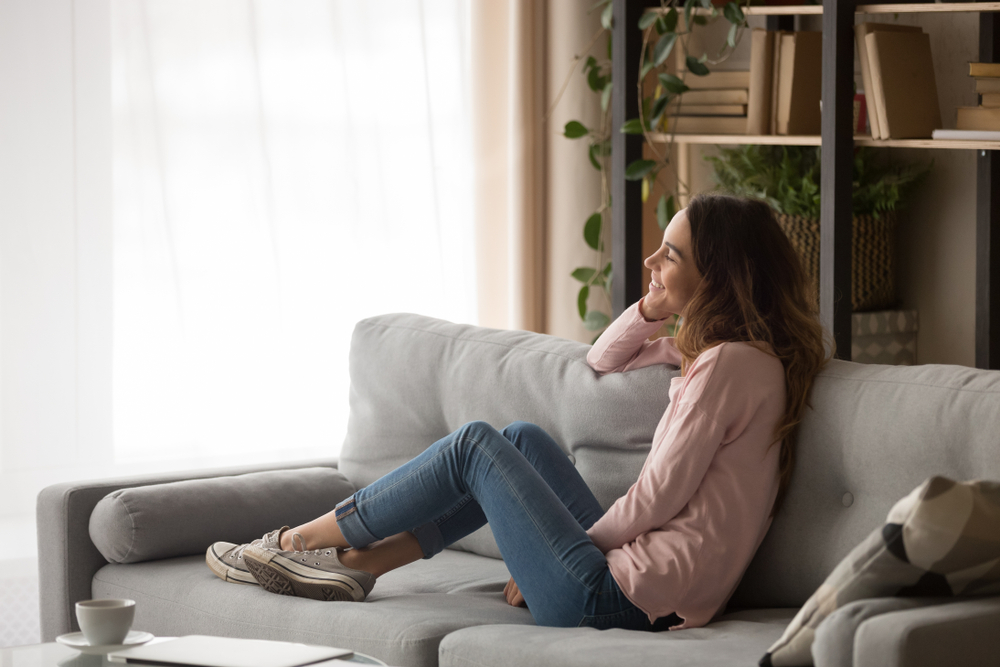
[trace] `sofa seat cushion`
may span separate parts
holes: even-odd
[[[162,636],[200,634],[281,640],[344,647],[379,658],[392,666],[432,667],[437,664],[438,646],[443,637],[454,630],[485,624],[534,624],[527,609],[511,607],[504,602],[503,589],[510,576],[503,562],[469,553],[447,550],[428,560],[421,560],[380,577],[366,603],[326,602],[275,595],[255,586],[226,583],[214,576],[200,556],[127,564],[110,564],[97,571],[92,583],[94,598],[121,597],[137,601],[134,628]]]
[[[536,665],[540,667],[607,667],[611,665],[668,665],[672,667],[727,667],[756,664],[759,652],[779,637],[797,610],[793,608],[747,610],[726,614],[704,627],[655,633],[626,630],[596,630],[592,628],[563,628],[492,626],[463,629],[445,638],[440,647],[439,664],[443,667],[507,667]]]

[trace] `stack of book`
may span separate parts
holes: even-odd
[[[668,107],[667,130],[680,133],[742,134],[747,135],[799,135],[820,133],[820,104],[822,69],[821,32],[769,31],[755,28],[751,34],[750,69],[745,71],[714,71],[703,77],[687,74],[683,80],[692,90],[680,96],[680,104]]]
[[[979,106],[973,107],[957,107],[956,129],[965,130],[1000,131],[1000,63],[969,62],[970,69],[969,76],[975,78],[976,92],[981,95],[981,102]]]
[[[708,134],[747,134],[747,107],[749,99],[749,71],[712,71],[708,75],[698,76],[687,73],[683,77],[685,83],[690,89],[671,102],[665,115],[665,131],[683,134],[703,133]]]
[[[931,54],[929,36],[917,26],[865,22],[854,27],[864,89],[866,93],[872,137],[877,139],[929,138],[934,131],[942,126]]]

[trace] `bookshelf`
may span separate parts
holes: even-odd
[[[975,361],[977,368],[1000,369],[1000,141],[971,141],[922,139],[876,140],[867,135],[853,135],[854,25],[857,14],[979,12],[979,61],[1000,62],[1000,2],[952,3],[859,4],[850,0],[825,0],[823,5],[743,7],[744,14],[767,16],[767,30],[793,30],[795,15],[822,15],[822,96],[825,108],[834,112],[823,114],[820,136],[760,136],[705,134],[673,136],[677,144],[748,144],[823,145],[821,172],[821,210],[820,319],[835,337],[839,358],[849,359],[851,347],[851,294],[852,156],[853,146],[894,147],[976,150],[977,173]],[[612,257],[618,278],[612,283],[612,304],[615,317],[642,296],[642,218],[641,183],[624,180],[625,166],[642,157],[643,136],[614,133],[612,145]],[[657,0],[613,0],[615,20],[612,45],[613,89],[611,102],[614,127],[620,127],[625,119],[638,117],[637,80],[642,39],[637,20],[647,11],[660,11]],[[653,141],[667,141],[670,135],[654,134]]]

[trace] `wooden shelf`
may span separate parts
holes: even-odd
[[[821,145],[821,137],[817,135],[745,135],[723,134],[675,134],[674,142],[680,144],[744,144],[816,146]],[[859,145],[877,147],[994,150],[1000,150],[1000,141],[916,139],[875,140],[869,135],[854,135],[854,144]],[[664,133],[651,133],[651,139],[657,143],[669,143],[669,135]]]
[[[884,4],[875,4],[857,5],[855,14],[936,13],[1000,12],[1000,2],[966,3],[946,3]],[[744,15],[769,16],[794,15],[822,15],[823,11],[822,5],[786,5],[784,6],[761,6],[741,7]],[[709,15],[711,10],[697,6],[692,13],[698,15]],[[661,9],[653,9],[649,11],[667,13]]]

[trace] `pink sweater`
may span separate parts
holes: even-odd
[[[649,615],[651,621],[674,612],[685,620],[671,630],[703,626],[724,608],[771,524],[769,513],[778,491],[778,443],[769,449],[775,426],[785,411],[786,387],[781,361],[746,342],[724,343],[703,352],[689,367],[686,375],[671,380],[669,406],[656,428],[650,452],[635,484],[587,531],[592,540],[606,555],[612,575],[628,599]],[[681,358],[671,337],[648,341],[663,322],[646,322],[635,303],[604,332],[588,354],[588,363],[600,373],[623,372],[659,363],[680,365]]]

